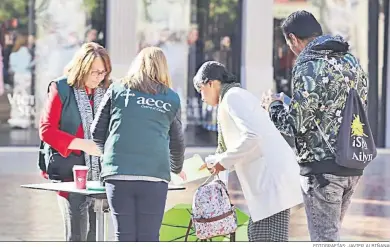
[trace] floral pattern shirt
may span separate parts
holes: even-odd
[[[270,116],[273,122],[283,135],[294,137],[299,164],[325,160],[334,159],[334,156],[328,147],[314,121],[316,121],[330,145],[334,148],[338,132],[342,119],[342,114],[349,91],[350,86],[356,88],[361,98],[363,105],[367,108],[368,79],[355,57],[348,52],[348,44],[341,37],[321,36],[308,44],[307,46],[298,57],[293,70],[292,82],[293,86],[292,100],[290,106],[286,109],[281,102],[273,102],[270,107]]]

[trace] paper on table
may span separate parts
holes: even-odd
[[[190,182],[207,177],[211,175],[209,171],[205,168],[201,170],[200,169],[201,166],[205,163],[201,157],[200,155],[196,154],[194,156],[185,160],[183,166],[183,170],[186,174],[187,180],[183,181],[179,176],[173,173],[171,173],[172,183],[177,185],[186,183]]]

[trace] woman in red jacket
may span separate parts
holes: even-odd
[[[94,142],[90,140],[91,136],[89,128],[93,120],[94,115],[106,90],[110,83],[109,77],[111,72],[111,63],[107,51],[101,46],[95,43],[91,42],[85,44],[81,47],[65,70],[65,76],[50,83],[48,97],[45,108],[40,120],[39,132],[41,140],[48,145],[59,154],[61,159],[70,159],[70,155],[85,156],[80,158],[89,169],[88,176],[88,180],[98,181],[100,174],[100,164],[99,157],[87,154],[96,154],[100,152]],[[95,241],[95,214],[93,208],[93,204],[84,196],[76,194],[59,193],[58,199],[65,226],[65,235],[66,241]],[[66,177],[62,176],[61,181],[73,181],[72,176]],[[48,174],[42,174],[47,177]]]

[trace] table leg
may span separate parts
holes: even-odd
[[[108,216],[109,218],[109,214],[106,210],[104,213],[105,230],[105,241],[109,241],[108,238],[109,240],[108,231],[109,227],[108,222],[109,224]]]
[[[96,214],[96,242],[101,242],[105,241],[104,233],[105,233],[104,227],[105,229],[104,220],[103,201],[103,199],[95,199],[95,209],[94,207]]]

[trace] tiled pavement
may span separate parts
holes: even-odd
[[[0,241],[59,241],[63,240],[62,231],[63,231],[55,194],[51,192],[35,191],[19,188],[20,184],[44,182],[38,175],[35,165],[36,155],[33,149],[26,148],[20,149],[9,148],[5,149],[0,149],[0,210]],[[356,194],[353,198],[353,202],[343,224],[342,240],[371,241],[382,241],[390,239],[390,158],[390,154],[383,154],[368,168]],[[290,240],[309,240],[304,210],[302,209],[292,214],[290,232]],[[187,203],[191,202],[193,192],[196,188],[197,184],[190,184],[186,191],[176,192],[171,192],[168,197],[168,207],[180,203]],[[233,173],[230,188],[234,203],[245,210],[245,202],[240,191],[239,185]],[[207,149],[203,150],[190,150],[187,156],[201,152],[204,156],[212,150]],[[112,229],[110,225],[109,239],[113,239]]]

